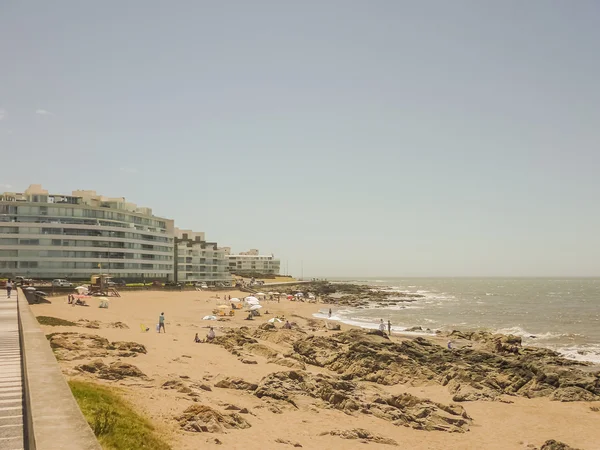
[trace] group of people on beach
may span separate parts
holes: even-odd
[[[384,319],[380,319],[379,330],[380,331],[384,334],[385,334],[386,330],[386,325],[383,320]],[[387,325],[387,331],[389,336],[393,335],[392,334],[391,328],[392,326],[391,322],[388,318]]]

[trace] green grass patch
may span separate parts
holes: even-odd
[[[156,450],[171,450],[170,446],[154,433],[154,429],[148,420],[137,414],[127,402],[122,399],[116,391],[94,383],[75,381],[69,381],[69,385],[80,408],[104,450],[129,450],[133,449]]]
[[[62,319],[53,317],[45,316],[38,316],[37,318],[38,322],[42,325],[55,326],[78,326],[78,324],[77,323]]]

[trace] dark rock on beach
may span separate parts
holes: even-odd
[[[356,428],[349,430],[335,430],[328,432],[321,433],[320,435],[323,436],[327,435],[338,436],[343,439],[356,440],[367,443],[370,442],[395,446],[398,446],[398,444],[395,440],[388,438],[372,433],[364,429]]]
[[[418,384],[430,381],[436,381],[448,387],[455,396],[455,401],[469,401],[483,399],[493,399],[503,394],[530,397],[549,396],[560,388],[576,387],[582,390],[559,391],[554,398],[565,402],[571,399],[600,400],[600,379],[592,373],[580,370],[581,363],[565,359],[553,351],[545,349],[520,347],[520,338],[512,336],[500,336],[483,333],[459,336],[471,341],[474,345],[451,350],[420,337],[398,343],[373,333],[354,329],[332,336],[310,336],[294,343],[292,356],[308,364],[327,368],[339,374],[342,379],[369,381],[385,385],[404,383]]]
[[[199,404],[194,404],[188,408],[179,416],[175,418],[178,422],[181,428],[187,431],[196,432],[222,433],[227,429],[245,429],[251,427],[250,423],[240,415],[235,413],[224,414],[208,406]]]

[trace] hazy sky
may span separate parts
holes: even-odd
[[[175,220],[178,226],[206,232],[208,238],[237,251],[255,247],[289,261],[289,271],[299,275],[302,259],[306,276],[600,275],[600,3],[596,1],[444,1],[280,1],[80,1],[34,1],[0,0],[0,191],[22,191],[31,183],[40,183],[54,193],[67,193],[74,189],[92,189],[109,196],[121,196]]]

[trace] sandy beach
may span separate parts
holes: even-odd
[[[51,304],[31,305],[34,314],[75,321],[84,320],[100,322],[99,328],[43,326],[45,333],[74,332],[100,336],[112,342],[131,341],[144,345],[148,353],[129,358],[111,354],[101,358],[105,364],[118,360],[136,365],[148,378],[129,377],[116,381],[101,380],[93,373],[77,370],[76,366],[99,359],[93,356],[59,359],[65,378],[88,380],[118,388],[124,397],[149,419],[174,449],[220,448],[243,449],[285,448],[298,444],[307,449],[357,449],[366,447],[360,439],[347,439],[326,433],[338,430],[364,429],[373,434],[396,441],[401,449],[474,449],[509,450],[540,448],[546,440],[554,439],[584,450],[600,450],[600,421],[599,402],[558,402],[545,397],[532,399],[512,396],[506,401],[474,401],[461,403],[471,419],[466,432],[427,431],[396,425],[373,415],[351,414],[328,406],[311,398],[299,396],[295,406],[256,396],[251,391],[215,387],[219,381],[234,377],[256,384],[271,373],[292,370],[273,361],[263,350],[236,355],[222,345],[194,342],[195,333],[204,338],[210,325],[214,326],[217,336],[223,336],[229,328],[249,327],[254,330],[274,316],[284,316],[309,333],[327,337],[339,332],[329,331],[311,315],[327,305],[287,301],[263,303],[263,315],[252,321],[246,321],[243,310],[221,321],[204,321],[202,317],[212,313],[218,301],[211,292],[176,292],[142,291],[122,293],[121,298],[111,298],[109,309],[98,309],[98,299],[92,299],[90,307],[70,306],[64,296],[51,298]],[[227,429],[222,433],[184,431],[176,419],[193,404],[206,405],[224,414],[244,409],[243,417],[251,427],[242,429]],[[404,383],[388,386],[357,380],[359,386],[391,394],[408,393],[446,405],[452,404],[452,393],[444,386],[433,380],[426,383]],[[258,340],[260,344],[281,355],[291,352],[290,343]],[[310,374],[337,375],[323,367],[306,364],[305,371]],[[157,334],[155,328],[160,312],[165,312],[166,333]],[[221,299],[226,295],[241,297],[248,294],[230,291],[217,293]],[[368,448],[394,448],[388,444],[368,442]],[[122,322],[130,328],[109,328],[108,323]],[[170,381],[176,389],[168,389],[162,386]],[[189,389],[190,384],[203,385],[202,389]],[[397,335],[391,339],[400,341],[409,337]],[[149,333],[142,330],[143,326],[150,327]],[[342,331],[351,328],[342,324]]]

